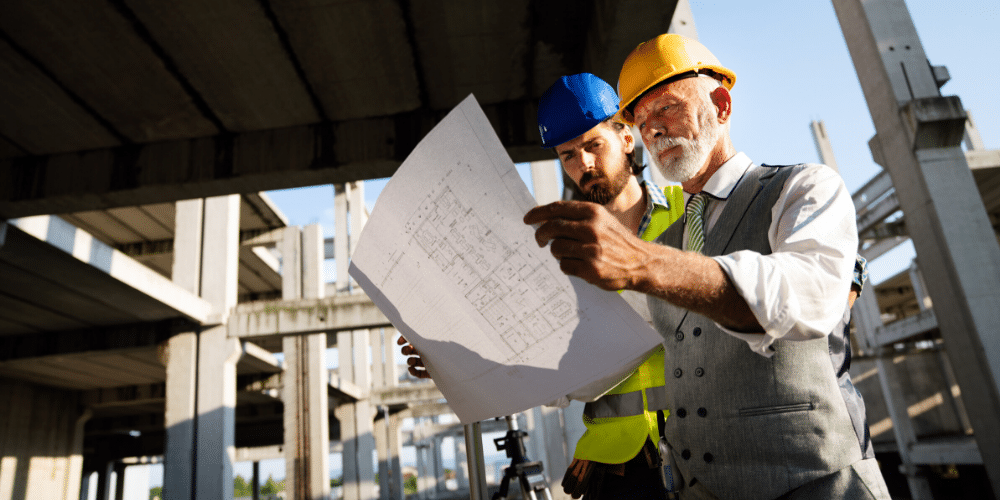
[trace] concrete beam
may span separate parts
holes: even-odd
[[[433,382],[421,382],[421,383],[391,387],[374,388],[369,397],[371,404],[375,406],[394,406],[404,404],[416,404],[424,402],[437,402],[445,398]]]
[[[5,221],[0,222],[0,259],[17,267],[41,276],[58,275],[51,279],[71,290],[90,297],[113,308],[120,308],[129,303],[128,311],[142,320],[161,319],[171,311],[201,323],[207,322],[211,307],[208,303],[131,258],[95,239],[87,233],[74,227],[55,217],[41,217],[19,220],[17,226]]]
[[[296,335],[376,328],[390,326],[389,321],[367,296],[359,294],[310,299],[275,301],[262,301],[240,304],[234,308],[227,324],[230,338],[247,338]]]
[[[878,345],[884,346],[906,341],[912,337],[926,333],[938,328],[938,322],[933,310],[925,310],[919,314],[876,328],[875,339]]]
[[[279,189],[389,177],[417,144],[447,111],[404,113],[389,117],[348,121],[145,144],[137,144],[77,153],[0,160],[0,218],[65,213]],[[515,162],[547,159],[548,153],[540,148],[535,126],[536,104],[534,99],[522,99],[484,106],[484,110]]]
[[[974,439],[971,435],[954,438],[915,443],[910,450],[910,454],[915,463],[940,465],[961,464],[982,464],[982,457]]]

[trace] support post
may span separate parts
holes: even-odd
[[[202,331],[199,337],[198,354],[197,423],[195,457],[195,498],[231,498],[233,494],[233,465],[235,457],[236,364],[242,352],[241,344],[235,339],[228,338],[225,323],[228,314],[237,301],[240,198],[237,194],[205,199],[201,294],[213,307],[212,317],[220,323]]]
[[[832,0],[877,131],[876,142],[890,174],[907,221],[907,227],[928,282],[936,284],[929,292],[945,345],[964,397],[977,403],[967,408],[983,463],[994,490],[1000,492],[1000,426],[995,425],[1000,406],[1000,319],[995,310],[1000,300],[1000,249],[960,144],[967,119],[958,97],[942,97],[904,0]]]
[[[327,388],[329,379],[326,367],[326,333],[284,337],[282,343],[285,360],[285,380],[283,388],[286,479],[286,498],[297,500],[329,499],[330,493],[329,468],[329,413]],[[322,298],[324,290],[322,280],[323,246],[322,229],[317,223],[301,230],[297,227],[285,228],[282,243],[282,268],[283,300]]]
[[[192,500],[195,486],[194,463],[197,381],[198,331],[177,333],[170,338],[161,354],[161,362],[166,366],[165,423],[165,452],[163,494],[165,500]],[[176,202],[174,257],[172,269],[172,281],[193,294],[201,296],[201,256],[203,240],[204,199],[195,199]]]

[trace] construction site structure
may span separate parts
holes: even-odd
[[[434,383],[411,379],[396,364],[398,332],[348,277],[347,263],[367,218],[362,178],[386,177],[442,114],[436,106],[458,91],[427,72],[383,77],[416,88],[402,105],[372,96],[345,101],[329,89],[357,82],[326,71],[325,48],[346,28],[315,30],[306,17],[278,2],[259,2],[242,14],[248,22],[218,38],[240,40],[230,51],[283,61],[242,75],[234,67],[199,80],[197,69],[214,68],[211,51],[191,50],[188,41],[217,33],[198,2],[182,2],[169,13],[142,1],[67,4],[57,8],[47,1],[11,3],[0,20],[0,60],[24,79],[4,81],[27,96],[40,91],[49,112],[17,115],[19,135],[0,136],[0,374],[0,500],[120,498],[131,466],[162,463],[165,499],[233,498],[233,465],[273,458],[285,460],[285,499],[331,498],[330,454],[341,454],[343,478],[336,495],[349,499],[406,498],[401,449],[414,447],[417,498],[488,498],[499,467],[484,462],[491,445],[480,437],[507,429],[499,420],[457,425]],[[893,493],[914,498],[989,498],[1000,489],[1000,314],[1000,244],[1000,152],[984,150],[973,122],[957,97],[940,95],[948,71],[928,63],[903,0],[832,0],[878,132],[868,145],[883,171],[854,194],[862,254],[872,260],[908,240],[917,252],[913,266],[863,292],[854,310],[854,382],[866,397],[872,439]],[[519,162],[544,158],[532,129],[536,84],[551,74],[591,70],[611,82],[627,50],[664,29],[649,19],[670,20],[671,30],[696,37],[688,2],[595,2],[593,16],[616,21],[594,28],[593,39],[542,46],[532,57],[523,95],[512,89],[474,88],[511,154]],[[136,100],[98,105],[101,84],[72,86],[80,80],[60,37],[20,38],[17,27],[116,35],[78,49],[99,54],[119,38],[140,46],[121,63],[127,74],[166,74],[174,83],[158,90],[160,114],[132,122],[123,114],[144,108]],[[526,455],[541,461],[554,498],[565,498],[558,485],[582,430],[582,403],[565,408],[539,407],[515,417],[528,434]],[[319,226],[294,227],[261,190],[332,182],[336,234],[325,238]],[[445,29],[442,18],[389,1],[375,17],[392,19],[406,44]],[[531,166],[535,194],[540,203],[558,199],[556,161],[535,161]],[[236,86],[219,75],[264,86],[249,90],[281,105],[237,111]],[[392,58],[421,55],[372,42],[365,45],[396,69],[408,67]],[[835,166],[824,128],[814,128],[823,160]],[[585,46],[582,58],[553,58],[551,50]],[[550,32],[570,38],[562,24],[535,27],[531,40]],[[323,283],[323,263],[335,259],[337,282]],[[453,482],[444,473],[444,454],[456,456]],[[23,132],[37,129],[53,135],[48,144]],[[308,32],[325,43],[305,43],[297,35]],[[288,113],[265,124],[262,116]],[[262,478],[253,477],[255,499]]]

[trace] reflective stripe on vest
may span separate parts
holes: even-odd
[[[608,394],[593,402],[589,402],[585,406],[583,414],[592,419],[636,416],[644,414],[646,410],[643,405],[642,390],[621,394]],[[646,391],[647,407],[650,412],[667,408],[665,390],[657,390],[659,387],[653,387]]]

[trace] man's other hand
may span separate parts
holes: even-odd
[[[400,336],[396,343],[401,346],[401,353],[409,358],[407,358],[408,371],[412,376],[419,378],[428,379],[432,378],[425,366],[417,350],[411,345],[407,341],[403,336]]]

